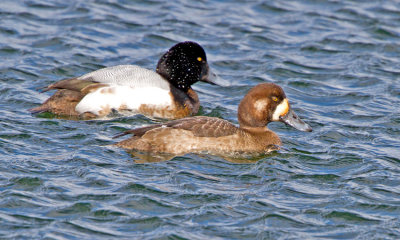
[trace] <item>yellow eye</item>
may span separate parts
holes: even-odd
[[[203,58],[199,57],[196,59],[200,62],[203,60],[201,59]]]
[[[275,102],[279,101],[278,100],[278,98],[276,97],[272,97],[272,100]]]

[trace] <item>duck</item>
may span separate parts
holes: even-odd
[[[200,105],[198,96],[191,86],[199,81],[215,85],[214,80],[215,76],[210,70],[205,52],[202,46],[195,42],[185,41],[176,44],[163,54],[159,60],[155,72],[136,65],[119,65],[100,69],[75,78],[65,79],[44,87],[43,92],[51,90],[58,90],[41,105],[28,110],[33,114],[48,112],[62,116],[81,119],[91,119],[105,117],[113,113],[124,113],[130,115],[141,114],[150,118],[172,120],[194,115],[198,112]]]
[[[299,118],[291,107],[288,99],[283,90],[279,85],[272,83],[261,83],[250,89],[241,101],[238,107],[238,120],[239,126],[236,126],[230,122],[221,118],[205,116],[197,116],[184,118],[146,126],[126,131],[114,137],[117,138],[129,134],[133,135],[131,137],[114,144],[116,146],[125,149],[132,150],[144,153],[163,153],[177,155],[182,155],[190,153],[208,154],[224,156],[234,156],[240,154],[261,154],[270,152],[279,149],[282,143],[278,135],[266,126],[271,122],[282,122],[301,131],[311,132],[312,128],[306,123]]]

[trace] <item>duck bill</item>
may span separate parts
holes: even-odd
[[[292,109],[289,109],[288,113],[285,115],[280,117],[280,121],[284,122],[284,123],[293,127],[301,131],[310,132],[312,131],[312,128],[306,123],[301,120]]]
[[[217,75],[213,72],[212,72],[207,63],[207,65],[204,69],[202,73],[202,76],[200,80],[204,82],[208,83],[212,85],[219,85],[216,83]]]

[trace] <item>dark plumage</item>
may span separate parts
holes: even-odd
[[[197,113],[200,105],[198,97],[191,87],[195,82],[202,81],[211,83],[208,63],[204,49],[198,44],[194,42],[181,42],[169,49],[159,60],[155,72],[133,65],[121,65],[100,69],[77,78],[65,79],[45,87],[42,91],[57,90],[55,94],[48,99],[40,106],[30,109],[31,113],[49,112],[59,115],[81,118],[92,118],[105,116],[114,111],[128,111],[132,114],[142,114],[154,118],[176,119],[192,115]]]

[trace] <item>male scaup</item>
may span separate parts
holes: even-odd
[[[197,113],[200,105],[198,95],[190,86],[199,81],[215,84],[210,80],[211,75],[204,50],[198,43],[188,41],[176,44],[163,55],[158,62],[156,72],[134,65],[120,65],[97,70],[76,78],[62,80],[44,88],[44,91],[55,89],[59,90],[40,106],[28,110],[32,113],[50,112],[57,115],[87,119],[106,116],[113,111],[129,111],[134,114],[142,114],[152,118],[174,119],[181,118]]]
[[[281,121],[301,131],[312,131],[311,127],[300,119],[290,107],[289,101],[281,87],[272,83],[263,83],[254,87],[245,95],[238,108],[238,114],[239,128],[225,120],[213,117],[199,116],[186,118],[129,130],[115,137],[119,137],[128,134],[133,134],[133,137],[115,144],[116,146],[129,149],[147,152],[168,153],[176,155],[180,155],[188,153],[207,153],[219,155],[231,155],[237,153],[247,154],[248,153],[264,153],[272,150],[276,150],[277,146],[281,145],[281,140],[275,133],[267,128],[267,124],[273,121]]]

